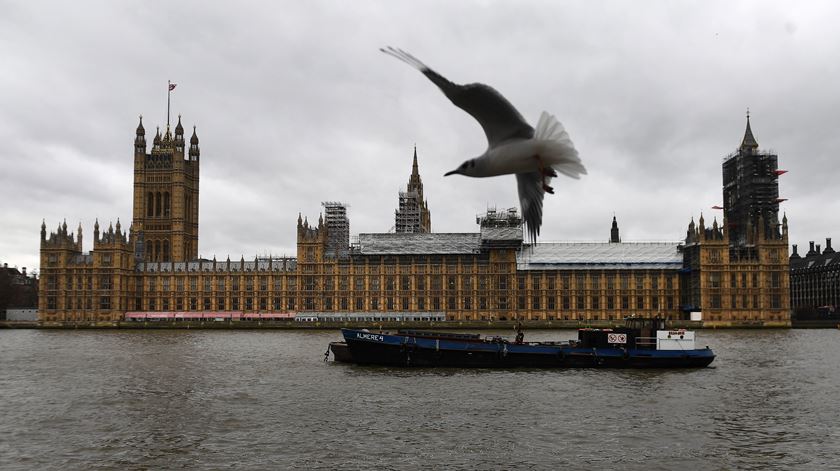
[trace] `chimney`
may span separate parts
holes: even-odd
[[[22,275],[25,276],[27,275],[26,268],[27,267],[22,267]]]
[[[815,254],[814,247],[814,241],[809,241],[809,250],[806,256],[810,256]]]
[[[793,250],[792,251],[791,257],[794,258],[794,257],[798,258],[799,256],[798,252],[797,251],[797,244],[793,244],[792,247]]]
[[[821,248],[820,244],[817,244],[816,247],[816,251],[815,249],[816,255],[820,255],[821,253]]]
[[[826,238],[826,240],[824,254],[835,253],[835,252],[831,246],[831,238]]]

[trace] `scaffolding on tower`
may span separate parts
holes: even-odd
[[[349,257],[350,243],[349,219],[347,216],[347,211],[348,205],[338,202],[321,202],[325,210],[324,217],[324,224],[327,230],[327,240],[325,250],[325,256],[329,258],[336,258],[343,259]]]

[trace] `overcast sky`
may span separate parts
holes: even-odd
[[[476,232],[475,216],[490,207],[518,207],[514,176],[477,179],[442,174],[484,151],[487,142],[477,122],[452,104],[422,74],[377,50],[386,44],[404,48],[455,83],[487,82],[507,97],[533,125],[543,109],[553,113],[566,126],[589,172],[582,180],[555,179],[556,194],[546,197],[541,241],[607,240],[613,213],[617,216],[623,240],[680,240],[691,218],[720,216],[722,158],[736,149],[743,138],[747,107],[759,147],[779,153],[779,167],[791,171],[780,178],[780,193],[790,224],[791,244],[840,236],[837,157],[840,146],[840,2],[702,1],[399,2],[395,1],[205,2],[40,2],[0,1],[0,262],[37,268],[41,220],[53,231],[64,218],[72,230],[81,222],[89,251],[95,217],[104,227],[120,218],[126,229],[132,220],[133,138],[142,113],[149,143],[157,126],[166,126],[166,80],[178,83],[172,95],[172,116],[188,129],[196,124],[201,148],[199,253],[204,257],[252,258],[256,254],[294,255],[297,213],[317,222],[322,200],[348,203],[352,234],[387,231],[393,227],[399,191],[407,182],[415,143],[434,232]]]

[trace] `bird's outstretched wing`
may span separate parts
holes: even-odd
[[[518,192],[522,214],[530,242],[535,243],[540,231],[542,220],[543,201],[545,192],[543,188],[543,175],[538,171],[534,172],[522,173],[516,173]],[[550,177],[546,176],[545,179],[546,184],[550,181]]]
[[[418,59],[403,50],[389,47],[379,49],[384,53],[394,57],[416,68],[440,88],[451,102],[475,118],[482,127],[487,138],[489,147],[494,147],[501,142],[513,138],[529,139],[533,136],[534,130],[524,119],[511,103],[493,88],[485,84],[477,83],[463,85],[455,84],[431,69]]]

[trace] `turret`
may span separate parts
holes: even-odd
[[[691,220],[688,226],[686,236],[686,243],[691,243],[696,241],[696,233],[695,224],[692,216]]]
[[[176,126],[175,131],[176,141],[179,137],[180,136],[182,140],[183,139],[184,129],[181,122],[181,115],[178,115],[178,122]]]
[[[619,234],[619,229],[617,223],[616,218],[614,215],[612,222],[611,230],[610,234],[610,238],[609,242],[612,243],[619,243],[621,242]]]
[[[787,241],[788,237],[788,221],[786,215],[787,214],[783,214],[782,225],[782,236],[783,240]]]
[[[191,160],[197,161],[200,155],[199,140],[197,136],[196,130],[196,126],[194,126],[194,130],[190,140],[189,156]]]
[[[136,153],[141,153],[145,154],[146,148],[145,134],[145,130],[142,123],[142,114],[139,118],[139,123],[136,131],[136,135],[134,144]]]
[[[95,221],[94,230],[94,244],[95,244],[99,241],[100,237],[100,230],[98,221],[98,217]]]
[[[80,221],[78,228],[77,229],[77,249],[80,253],[83,249],[83,246],[82,241],[83,237],[82,232],[82,226]]]
[[[184,142],[184,129],[181,123],[181,115],[178,115],[178,121],[175,130],[175,138],[174,138],[176,149],[183,152]]]
[[[45,219],[42,219],[41,232],[41,241],[43,244],[46,240],[46,228]]]

